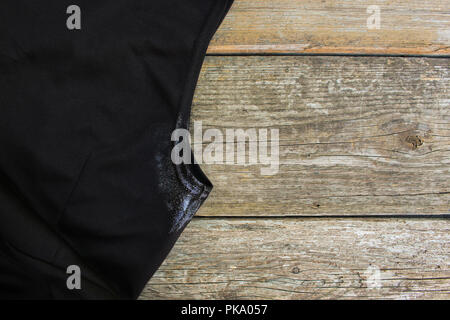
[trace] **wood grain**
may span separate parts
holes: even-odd
[[[261,53],[306,53],[385,54],[440,55],[450,55],[450,6],[448,0],[433,0],[429,1],[413,0],[406,1],[398,0],[383,1],[347,0],[304,0],[300,1],[286,0],[236,0],[211,43],[208,52],[212,54]],[[380,29],[367,29],[367,19],[371,14],[366,12],[369,5],[379,5],[381,18]]]
[[[165,262],[143,291],[142,299],[450,299],[450,221],[448,217],[450,205],[450,137],[449,60],[424,58],[268,56],[260,57],[208,57],[204,64],[194,101],[192,122],[201,121],[204,130],[213,128],[221,130],[257,128],[278,129],[280,134],[280,168],[277,174],[270,176],[261,175],[262,164],[249,165],[201,164],[202,168],[215,185],[213,193],[187,228]],[[208,48],[208,54],[321,54],[450,55],[450,15],[448,1],[347,1],[237,0]],[[381,10],[381,26],[379,30],[367,30],[368,5],[379,5]],[[409,215],[447,215],[442,218],[405,218]],[[206,148],[209,140],[199,144]]]
[[[227,128],[278,128],[280,138],[280,166],[277,174],[270,176],[261,175],[261,168],[268,165],[245,165],[201,164],[202,168],[216,187],[197,215],[214,216],[306,215],[385,215],[448,214],[450,206],[450,102],[449,98],[450,78],[448,59],[416,58],[354,57],[208,57],[203,67],[194,101],[192,121],[202,121],[203,129],[218,128],[225,135]],[[204,147],[211,142],[203,141]]]
[[[442,219],[335,219],[324,218],[318,219],[285,218],[277,219],[193,219],[165,262],[143,291],[141,299],[355,299],[450,299],[450,221]]]

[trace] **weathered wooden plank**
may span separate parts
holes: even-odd
[[[429,214],[448,214],[450,206],[450,69],[448,59],[413,58],[317,57],[207,57],[195,95],[192,117],[194,121],[202,121],[203,129],[217,128],[225,135],[227,128],[279,128],[280,146],[280,166],[277,174],[270,176],[261,175],[260,169],[268,165],[247,165],[201,164],[202,168],[216,187],[197,215],[243,216],[248,215],[330,215]]]
[[[407,1],[397,0],[387,1],[343,0],[305,0],[301,1],[285,0],[235,0],[234,4],[214,38],[209,48],[209,53],[303,53],[398,54],[407,54],[446,55],[450,54],[450,6],[448,0],[434,0],[430,1],[412,0]],[[367,20],[373,13],[366,13],[370,5],[378,5],[380,9],[380,29],[368,29]]]
[[[194,219],[184,232],[167,259],[145,288],[141,299],[348,299],[359,298],[382,299],[450,299],[450,221],[443,219],[334,219],[282,218],[278,219]]]

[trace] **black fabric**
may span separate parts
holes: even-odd
[[[191,103],[195,86],[208,43],[231,5],[231,0],[77,0],[75,4],[81,8],[81,30],[68,30],[66,9],[75,1],[55,0],[1,0],[0,8],[0,298],[5,299],[135,299],[165,258],[186,225],[210,192],[212,186],[196,164],[174,165],[171,159],[173,129],[188,127]],[[68,265],[80,266],[82,278],[80,290],[69,290],[66,285]]]

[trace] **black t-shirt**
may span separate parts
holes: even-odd
[[[41,0],[1,0],[0,5],[0,298],[137,298],[147,282],[163,261],[186,225],[210,192],[212,185],[196,164],[174,164],[170,157],[173,146],[171,135],[176,128],[187,128],[194,89],[208,43],[231,5],[232,0]],[[68,288],[68,266],[79,266],[82,289]]]

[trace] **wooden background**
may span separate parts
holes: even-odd
[[[280,133],[280,166],[278,174],[266,177],[260,174],[261,165],[201,165],[215,187],[210,197],[187,228],[165,262],[144,290],[141,299],[350,299],[355,298],[432,299],[450,299],[450,293],[450,94],[450,1],[429,1],[235,0],[234,5],[210,45],[194,98],[192,121],[202,121],[204,128],[278,128]],[[367,30],[368,5],[379,5],[381,10],[381,29]],[[379,276],[379,282],[373,286],[373,276]]]

